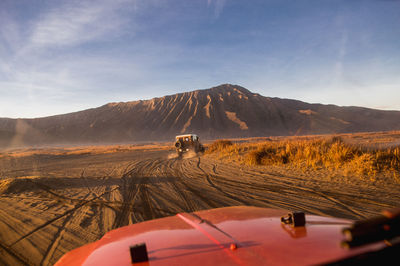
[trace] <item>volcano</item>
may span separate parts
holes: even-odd
[[[385,111],[360,107],[342,107],[333,105],[311,104],[296,100],[267,97],[252,92],[238,85],[225,84],[213,88],[182,93],[152,99],[127,102],[111,103],[95,108],[67,114],[31,119],[18,119],[0,118],[0,147],[30,145],[100,143],[120,143],[144,141],[159,141],[172,140],[175,135],[186,133],[196,133],[203,139],[243,137],[277,136],[347,133],[381,131],[400,130],[400,111]]]

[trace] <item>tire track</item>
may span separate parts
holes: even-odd
[[[0,248],[5,252],[11,256],[11,257],[15,259],[23,265],[30,265],[31,263],[25,258],[21,255],[15,252],[11,247],[11,246],[4,245],[4,244],[0,242]]]
[[[241,186],[247,185],[251,190],[268,191],[272,192],[273,191],[286,191],[289,189],[291,189],[292,194],[301,194],[297,192],[305,192],[308,194],[313,194],[325,199],[326,200],[332,202],[335,206],[339,206],[345,210],[345,211],[350,213],[354,216],[358,218],[366,218],[366,216],[360,212],[350,206],[335,198],[331,196],[326,195],[326,193],[316,190],[317,189],[308,188],[300,186],[296,186],[292,184],[287,184],[283,187],[284,186],[258,185],[250,183],[246,183],[237,181],[237,183]],[[228,181],[224,184],[229,186],[228,182],[234,182],[222,177],[221,179]],[[234,183],[232,186],[236,186]],[[273,190],[270,189],[273,188]]]
[[[206,209],[236,205],[247,205],[298,210],[321,215],[338,216],[355,219],[378,213],[381,209],[394,207],[397,203],[398,194],[393,188],[389,189],[379,187],[358,189],[355,185],[342,184],[335,188],[329,180],[307,179],[307,173],[297,176],[291,172],[286,172],[277,168],[261,168],[232,165],[209,159],[205,156],[199,158],[167,159],[167,151],[155,152],[148,152],[141,150],[135,154],[131,153],[110,155],[95,155],[79,163],[78,167],[71,165],[74,170],[57,169],[53,163],[42,169],[50,174],[43,178],[29,180],[32,190],[15,190],[15,194],[0,195],[3,208],[1,220],[2,230],[9,230],[0,243],[1,262],[20,264],[52,264],[58,259],[62,250],[71,249],[100,238],[102,234],[114,228],[132,223],[173,215],[179,212],[191,212]],[[46,183],[52,177],[62,177],[62,184],[52,182]],[[31,206],[32,212],[26,214],[26,206]],[[69,173],[73,173],[72,181],[67,180]],[[55,225],[42,231],[47,225]],[[15,214],[6,216],[14,210]],[[62,168],[70,165],[63,163]],[[74,184],[71,190],[68,184]],[[103,158],[99,165],[98,158]],[[37,256],[38,252],[44,257]]]
[[[51,188],[41,183],[32,181],[36,186],[48,193],[53,197],[61,198],[70,202],[79,202],[76,208],[69,212],[65,213],[61,216],[49,221],[49,222],[44,224],[35,231],[29,233],[32,234],[41,229],[55,222],[59,219],[66,215],[67,216],[60,227],[59,227],[46,251],[44,252],[43,257],[40,263],[41,265],[45,265],[49,264],[52,259],[55,252],[60,242],[68,227],[72,222],[74,220],[76,211],[86,205],[90,205],[92,204],[97,205],[100,203],[95,200],[103,197],[111,192],[108,186],[104,193],[98,192],[90,188],[86,178],[84,175],[85,169],[81,173],[81,177],[83,181],[86,185],[88,192],[83,198],[79,199],[75,199],[66,197],[57,193],[54,193]],[[100,220],[98,222],[98,229],[104,232],[104,226],[102,226],[102,211],[99,205]],[[107,179],[103,178],[103,183],[96,189],[101,191]],[[86,200],[91,194],[94,197],[90,200]],[[12,244],[13,245],[22,240],[23,238]],[[29,235],[24,236],[28,237]]]
[[[180,209],[185,212],[192,212],[197,210],[196,205],[193,203],[191,198],[185,193],[185,189],[189,191],[185,185],[183,184],[182,186],[182,182],[172,182],[171,184],[173,187],[175,191],[183,201],[183,203],[187,206],[185,207],[180,206]],[[172,173],[172,175],[177,175],[177,171],[173,167],[173,162],[168,162],[167,160],[167,168],[165,168],[169,171],[166,173]],[[180,179],[178,174],[177,180],[181,180]]]
[[[207,205],[208,205],[208,208],[215,208],[220,207],[220,204],[216,203],[215,202],[210,200],[204,196],[197,190],[192,187],[191,187],[182,179],[185,178],[186,180],[190,180],[191,179],[187,177],[182,170],[182,162],[178,163],[179,169],[174,169],[175,173],[176,176],[182,185],[189,191],[194,195],[199,198]]]
[[[146,184],[142,184],[139,193],[138,200],[134,202],[134,210],[142,209],[142,219],[147,220],[164,217],[166,213],[170,215],[178,212],[171,212],[170,209],[175,209],[177,206],[179,211],[180,212],[189,210],[182,205],[182,201],[187,206],[192,205],[189,199],[185,194],[182,189],[179,188],[174,179],[170,181],[165,182],[162,180],[171,176],[170,172],[171,166],[168,160],[162,159],[158,159],[148,164],[148,166],[143,168],[138,172],[142,177],[146,176],[146,181],[149,180]],[[163,208],[159,205],[158,207],[156,199],[160,195],[163,199],[163,203],[168,202],[169,204]],[[175,197],[168,197],[168,192],[172,188],[175,194],[182,199],[177,201]],[[157,190],[159,193],[149,193],[153,190]],[[160,189],[162,185],[163,189]],[[189,207],[190,209],[194,207]]]
[[[22,240],[26,238],[40,230],[45,227],[74,212],[92,201],[94,201],[97,197],[95,198],[90,200],[86,202],[83,202],[77,205],[73,208],[61,214],[37,227],[26,234],[22,236],[11,244],[10,247],[14,246],[16,244]],[[86,194],[89,195],[89,194],[90,193]],[[99,197],[103,195],[98,196]]]
[[[75,212],[72,212],[66,217],[61,226],[57,231],[55,235],[54,236],[53,240],[46,250],[40,263],[42,265],[49,265],[52,258],[56,249],[58,246],[63,236],[67,226],[71,223],[74,213]]]
[[[123,226],[130,224],[129,223],[130,214],[132,213],[133,217],[133,222],[138,222],[136,221],[141,220],[136,217],[134,207],[137,195],[139,194],[141,185],[145,178],[141,178],[143,175],[147,167],[151,167],[151,165],[154,165],[154,161],[150,159],[143,161],[138,162],[140,163],[136,163],[130,164],[135,166],[132,170],[125,169],[125,172],[122,177],[123,184],[118,188],[123,198],[123,204],[121,210],[117,211],[115,219],[112,228],[117,228]],[[134,182],[138,181],[137,184]]]
[[[148,193],[147,185],[143,184],[141,187],[141,194],[140,192],[141,197],[141,201],[143,209],[143,213],[142,213],[144,221],[145,220],[149,220],[157,218],[159,218],[154,212],[154,211],[152,208],[152,204],[150,203],[150,199]]]
[[[118,211],[117,211],[115,219],[112,228],[117,228],[129,224],[128,219],[128,217],[130,213],[131,205],[139,191],[140,185],[140,184],[135,185],[131,182],[130,181],[125,179],[121,188],[118,189],[122,192],[123,202],[122,208]]]
[[[240,198],[234,195],[238,193],[242,194],[243,190],[239,190],[237,185],[232,193],[232,194],[227,192],[227,191],[222,189],[215,185],[211,178],[210,174],[205,171],[200,165],[201,160],[202,159],[198,158],[197,162],[190,167],[185,167],[186,172],[191,172],[192,176],[196,169],[199,170],[199,176],[203,182],[202,183],[201,189],[206,189],[217,192],[219,199],[216,205],[217,207],[232,206],[237,205],[238,201],[240,205],[259,206],[265,206],[264,202],[256,198],[252,195],[247,195]],[[183,165],[181,165],[181,169],[184,177],[185,173],[183,170]],[[186,161],[189,165],[195,161]],[[253,200],[252,202],[248,201],[249,197]],[[204,187],[203,185],[208,185]]]
[[[197,166],[204,174],[209,185],[223,194],[227,197],[233,199],[242,205],[249,205],[249,202],[239,198],[231,194],[224,191],[220,188],[215,185],[211,178],[211,174],[208,173],[203,170],[200,166],[201,160],[199,156]]]
[[[224,183],[223,187],[228,187],[235,188],[242,187],[240,188],[248,187],[247,191],[252,191],[269,192],[269,194],[272,192],[278,192],[291,190],[291,194],[296,194],[300,196],[301,192],[305,192],[309,195],[312,194],[331,202],[336,206],[340,206],[344,211],[350,213],[353,217],[362,218],[367,218],[364,214],[352,207],[335,198],[315,189],[305,187],[293,184],[293,183],[283,181],[286,179],[299,179],[294,177],[284,176],[279,176],[268,173],[264,179],[268,177],[268,182],[272,181],[276,184],[276,180],[271,180],[270,175],[276,177],[281,185],[275,185],[258,184],[250,182],[245,182],[237,180],[231,180],[225,177],[218,175],[218,182]],[[207,181],[211,181],[211,185],[215,185],[211,179],[211,175],[204,172],[209,177]],[[279,204],[285,207],[291,206],[286,200],[285,204]],[[216,166],[215,163],[212,167],[212,171],[216,174]],[[298,210],[298,203],[292,206],[296,206]],[[261,175],[265,176],[266,174]]]

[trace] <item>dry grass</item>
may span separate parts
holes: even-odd
[[[61,147],[59,148],[55,147],[33,148],[29,148],[13,149],[0,152],[0,158],[5,157],[25,157],[35,155],[53,155],[60,156],[73,155],[92,154],[90,155],[99,154],[106,154],[120,152],[125,152],[139,150],[166,150],[171,148],[171,143],[153,143],[155,144],[135,145],[108,145],[86,146]]]
[[[217,141],[210,145],[205,154],[216,154],[218,158],[237,162],[248,165],[267,165],[293,166],[301,170],[311,169],[316,170],[321,169],[325,169],[343,172],[347,175],[355,175],[363,177],[367,177],[373,180],[379,172],[391,176],[398,182],[400,182],[400,145],[393,146],[387,145],[387,148],[378,148],[374,145],[367,146],[363,143],[354,144],[354,136],[345,135],[347,136],[340,136],[305,138],[294,138],[278,139],[265,142],[251,143],[233,143],[227,140]]]
[[[232,141],[228,140],[217,140],[208,146],[207,152],[210,153],[218,151],[220,152],[225,150],[229,147],[233,145]]]

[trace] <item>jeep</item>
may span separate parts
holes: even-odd
[[[182,156],[182,154],[186,152],[191,151],[196,152],[194,153],[204,152],[204,146],[199,142],[199,138],[197,135],[193,134],[186,134],[184,135],[180,135],[176,136],[176,138],[175,147],[178,154],[178,156]]]

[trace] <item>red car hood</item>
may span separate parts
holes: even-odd
[[[129,247],[142,242],[146,243],[149,261],[136,264],[140,265],[219,265],[314,265],[334,261],[359,254],[368,251],[378,250],[384,246],[382,242],[349,250],[340,247],[340,243],[343,238],[341,230],[353,222],[348,220],[310,215],[306,215],[306,226],[293,227],[281,223],[280,217],[286,215],[289,211],[252,207],[228,207],[196,212],[192,214],[184,213],[169,217],[144,222],[127,226],[108,232],[98,241],[73,250],[63,256],[55,265],[131,265],[130,251]]]

